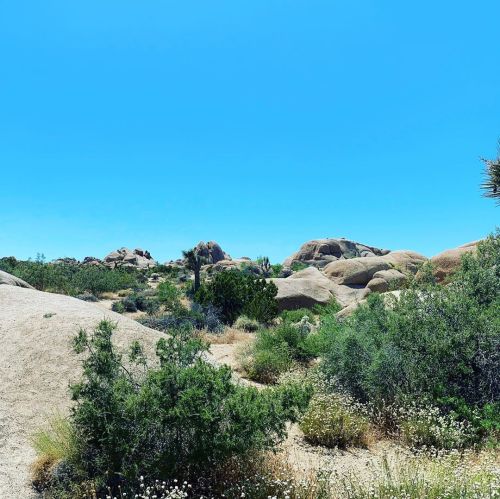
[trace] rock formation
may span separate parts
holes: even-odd
[[[220,246],[217,242],[213,241],[206,242],[200,241],[194,250],[196,254],[204,258],[207,264],[215,264],[223,260],[232,260],[230,255],[224,252]]]
[[[0,270],[0,285],[18,286],[19,287],[34,289],[33,287],[23,280],[8,273]]]
[[[369,246],[342,238],[324,239],[312,240],[303,244],[297,252],[286,259],[283,263],[283,267],[290,267],[295,263],[299,262],[321,268],[325,267],[329,263],[341,259],[346,259],[358,257],[369,257],[386,255],[389,251]]]
[[[141,269],[153,267],[157,265],[157,263],[152,257],[150,253],[141,249],[134,249],[133,251],[124,247],[108,254],[104,259],[104,265],[112,268],[117,267],[133,267]]]
[[[464,254],[471,252],[476,251],[477,247],[478,241],[474,241],[452,249],[446,250],[431,258],[431,262],[434,268],[434,274],[438,281],[441,282],[445,281],[453,272],[457,270],[461,262],[461,259]]]

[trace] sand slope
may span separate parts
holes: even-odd
[[[80,377],[80,360],[71,350],[70,342],[80,327],[90,330],[105,316],[119,323],[114,342],[123,349],[135,339],[141,340],[146,348],[151,351],[161,334],[113,312],[104,310],[92,304],[69,297],[14,286],[0,285],[0,498],[27,498],[35,496],[29,486],[29,467],[35,456],[29,442],[30,435],[56,411],[67,411],[70,402],[68,388],[69,383]],[[48,318],[45,314],[54,314]]]

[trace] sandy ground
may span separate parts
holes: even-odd
[[[151,353],[155,342],[163,334],[144,327],[132,320],[93,304],[62,295],[53,294],[12,286],[0,285],[0,498],[17,499],[36,497],[29,485],[29,467],[35,456],[30,444],[30,437],[37,428],[44,425],[55,412],[67,412],[70,402],[68,384],[80,377],[80,359],[72,352],[70,341],[81,327],[91,330],[102,319],[106,317],[118,323],[119,327],[115,335],[115,343],[123,349],[134,340],[139,339]]]

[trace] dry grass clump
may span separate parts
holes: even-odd
[[[350,499],[391,499],[395,498],[410,499],[459,499],[463,498],[488,499],[500,497],[500,464],[498,452],[486,452],[478,453],[470,452],[460,453],[456,451],[432,457],[425,454],[421,455],[415,455],[411,458],[392,460],[384,459],[383,467],[376,474],[372,481],[363,483],[357,476],[337,477],[338,482],[331,497],[344,497]]]
[[[205,330],[200,333],[203,339],[210,344],[232,344],[240,341],[244,341],[248,339],[246,334],[243,333],[243,332],[231,327],[225,327],[221,333],[211,333]]]
[[[39,430],[31,437],[32,444],[37,454],[37,458],[31,468],[31,473],[34,486],[39,490],[46,488],[52,476],[52,471],[57,464],[73,454],[75,447],[75,440],[72,428],[68,420],[60,415],[56,415],[50,421],[46,427]]]
[[[234,324],[234,327],[237,329],[243,330],[247,332],[255,332],[259,329],[260,325],[258,321],[254,319],[252,319],[246,316],[243,315],[238,318]]]

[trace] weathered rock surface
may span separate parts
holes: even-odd
[[[21,287],[26,288],[34,289],[33,287],[23,280],[8,273],[0,270],[0,285],[5,285]]]
[[[302,245],[299,251],[287,258],[283,264],[286,267],[291,267],[294,263],[299,262],[314,266],[320,268],[324,267],[329,263],[341,259],[348,259],[358,257],[367,257],[380,256],[388,253],[389,251],[369,246],[349,240],[341,238],[332,238],[330,239],[320,239],[308,241]]]
[[[205,242],[201,241],[195,248],[195,253],[200,256],[206,259],[206,264],[215,264],[223,260],[231,260],[231,256],[223,251],[219,244],[214,241]]]
[[[141,269],[157,266],[157,262],[152,257],[150,253],[141,249],[134,249],[133,251],[124,247],[108,254],[104,259],[104,265],[114,268],[115,267],[133,267]]]
[[[384,293],[391,290],[400,288],[407,280],[407,276],[398,270],[394,269],[389,269],[376,272],[368,283],[367,286],[371,291],[376,292]]]
[[[434,274],[438,281],[442,282],[448,279],[452,273],[456,271],[460,265],[462,256],[467,253],[476,251],[477,247],[478,241],[474,241],[453,249],[446,250],[431,258],[431,262],[434,268]]]
[[[154,358],[154,346],[163,333],[149,329],[130,319],[108,310],[104,310],[93,304],[66,296],[12,286],[0,286],[0,403],[0,498],[26,498],[36,497],[29,485],[29,468],[36,457],[30,439],[34,432],[44,425],[58,412],[66,415],[71,402],[69,383],[77,381],[81,374],[81,357],[72,352],[71,341],[80,328],[93,329],[101,319],[107,318],[118,324],[113,340],[123,353],[134,340],[142,342],[149,358]]]
[[[317,304],[324,305],[335,299],[340,305],[344,307],[363,299],[370,291],[359,287],[338,285],[330,280],[315,267],[310,267],[285,278],[275,278],[270,280],[275,283],[278,289],[277,300],[280,310],[288,310],[302,308],[309,308]]]
[[[390,269],[392,265],[379,256],[371,256],[373,257],[355,258],[335,261],[330,263],[323,269],[326,276],[338,284],[351,285],[366,285],[372,278],[376,272]]]
[[[404,273],[410,273],[415,274],[421,265],[428,260],[426,257],[416,252],[408,250],[398,250],[396,251],[392,251],[387,254],[382,256],[383,260],[389,263],[394,267]]]

